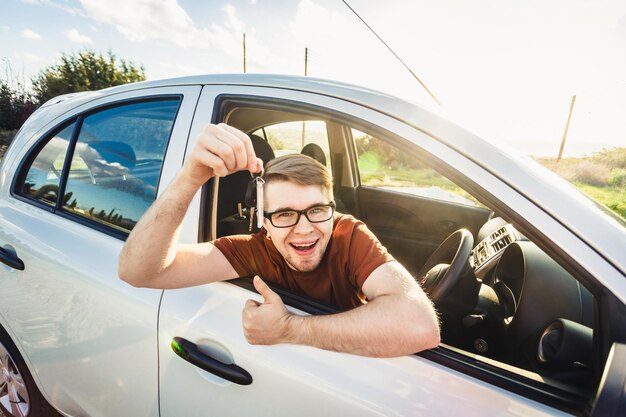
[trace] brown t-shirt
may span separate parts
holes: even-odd
[[[266,238],[265,228],[253,235],[238,235],[222,237],[212,243],[221,251],[240,276],[258,275],[267,282],[274,283],[297,293],[304,294],[317,300],[346,309],[350,309],[362,304],[364,298],[361,288],[364,282],[377,267],[394,259],[368,228],[365,224],[351,216],[337,213],[334,217],[333,231],[328,246],[320,264],[315,270],[308,272],[296,271],[290,268],[271,240]]]

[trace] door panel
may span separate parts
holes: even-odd
[[[481,226],[487,221],[490,212],[486,209],[425,198],[387,190],[368,187],[359,187],[357,191],[358,195],[359,209],[362,219],[393,255],[410,270],[417,271],[426,261],[429,256],[446,237],[456,230],[466,228],[476,236]]]
[[[127,417],[144,416],[158,416],[157,337],[157,312],[162,290],[137,289],[120,280],[117,273],[118,260],[123,241],[104,233],[105,225],[77,215],[68,210],[55,213],[28,199],[11,197],[8,185],[27,149],[23,149],[12,165],[4,167],[3,196],[0,205],[0,243],[12,245],[25,266],[23,271],[0,269],[0,314],[3,324],[21,352],[38,386],[47,400],[68,415],[111,416]],[[173,149],[185,146],[193,112],[201,87],[147,89],[138,92],[129,92],[98,100],[75,110],[74,114],[111,101],[141,98],[149,95],[184,94],[170,138],[168,159],[178,154],[180,159],[169,162],[181,166],[182,152]],[[95,196],[101,183],[97,177],[91,185]],[[110,157],[101,152],[100,159],[110,161]],[[132,175],[127,175],[127,183],[131,183]],[[113,211],[106,219],[114,219]]]
[[[280,417],[285,416],[435,416],[520,416],[565,415],[479,381],[474,380],[417,356],[383,359],[368,358],[294,345],[255,346],[248,344],[243,335],[241,313],[247,299],[263,300],[258,294],[229,283],[215,283],[192,288],[164,291],[159,328],[161,417],[239,416],[248,415]],[[249,372],[252,378],[251,385],[240,385],[229,382],[197,367],[178,356],[171,347],[173,337],[182,337],[196,344],[204,351],[229,363],[234,363]],[[291,308],[292,313],[304,314]]]

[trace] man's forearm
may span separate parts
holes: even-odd
[[[320,316],[303,316],[289,315],[285,343],[291,343],[309,345],[324,349],[375,357],[397,357],[436,347],[440,341],[438,321],[432,308],[423,308],[423,304],[431,302],[422,294],[418,294],[415,300],[396,295],[382,296],[365,305],[349,311],[332,315]]]
[[[119,277],[135,286],[145,285],[145,280],[156,276],[172,263],[176,255],[176,248],[177,232],[192,199],[198,188],[189,183],[179,174],[160,197],[154,203],[135,226],[128,238],[121,253],[119,263]]]

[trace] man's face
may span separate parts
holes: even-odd
[[[313,270],[320,264],[331,236],[333,224],[332,218],[327,221],[319,223],[312,223],[302,214],[297,224],[291,227],[281,228],[274,227],[268,219],[264,219],[264,226],[268,232],[272,241],[277,249],[292,269],[304,272]],[[329,204],[329,199],[319,186],[305,186],[285,181],[274,181],[265,185],[265,211],[270,212],[287,209],[302,210],[316,205]]]

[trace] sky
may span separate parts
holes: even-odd
[[[407,70],[341,0],[222,0],[0,0],[0,78],[11,83],[26,82],[47,66],[57,63],[62,53],[74,53],[87,48],[99,52],[113,51],[118,57],[144,66],[148,80],[206,73],[235,73],[243,71],[243,32],[246,36],[247,72],[304,75],[304,49],[308,48],[308,75],[352,83],[387,92],[440,111],[456,123],[492,141],[534,155],[557,156],[573,95],[577,96],[563,156],[580,156],[606,148],[626,145],[626,0],[388,0],[384,1],[348,0],[348,4],[365,20],[437,97],[442,106],[436,104]]]

